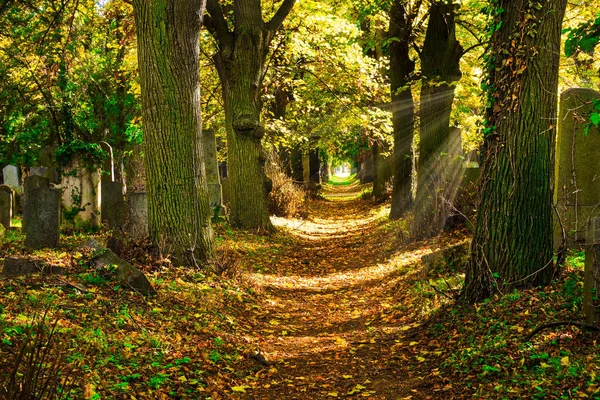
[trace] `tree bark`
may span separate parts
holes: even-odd
[[[202,126],[200,106],[199,55],[199,37],[205,2],[180,0],[134,0],[145,139],[145,166],[147,177],[149,227],[150,239],[165,252],[170,253],[175,264],[197,267],[206,264],[214,256],[214,244],[201,144]]]
[[[553,156],[557,111],[558,73],[560,53],[561,27],[567,0],[549,0],[541,3],[522,0],[500,0],[495,7],[502,9],[493,24],[499,28],[493,33],[488,54],[488,100],[491,104],[487,111],[488,122],[477,220],[463,295],[466,302],[475,302],[484,299],[494,292],[546,284],[550,282],[554,273],[552,235],[552,202],[551,187]]]
[[[217,40],[218,50],[215,56],[215,63],[221,81],[225,106],[228,152],[228,161],[232,193],[230,204],[232,225],[246,229],[255,229],[269,231],[274,229],[270,221],[267,209],[267,189],[268,185],[264,169],[266,159],[262,149],[261,140],[265,132],[260,120],[260,115],[263,107],[261,93],[266,61],[270,43],[275,33],[293,6],[295,0],[285,0],[273,18],[267,23],[263,22],[260,0],[235,0],[233,4],[233,31],[230,30],[218,0],[208,0],[207,6],[208,16],[207,27]]]
[[[412,183],[413,153],[412,148],[414,132],[414,104],[410,82],[410,75],[414,72],[415,64],[408,54],[411,42],[412,20],[401,1],[397,0],[392,6],[390,12],[390,23],[388,36],[392,40],[389,47],[390,55],[390,72],[392,107],[392,117],[394,137],[394,149],[392,159],[392,164],[393,183],[391,208],[389,217],[394,220],[403,216],[412,206]]]
[[[422,81],[420,111],[420,139],[417,178],[416,210],[413,235],[417,237],[430,237],[436,235],[443,229],[446,217],[443,204],[446,181],[446,170],[448,146],[451,113],[456,81],[461,78],[459,63],[463,50],[455,37],[455,5],[442,2],[431,3],[429,20],[421,58],[422,64]]]

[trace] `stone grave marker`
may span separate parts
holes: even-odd
[[[576,246],[585,242],[587,226],[589,221],[600,214],[600,158],[597,153],[600,146],[600,133],[592,129],[588,135],[584,134],[587,115],[592,109],[594,99],[600,99],[600,94],[592,89],[578,88],[572,88],[562,93],[560,99],[556,152],[555,175],[554,200],[560,220],[555,215],[554,240],[556,249],[562,244],[563,228],[566,234],[566,247]]]
[[[116,203],[124,201],[123,190],[123,184],[120,182],[113,182],[105,181],[101,183],[101,210],[102,220],[108,222],[109,227],[113,228],[120,224],[119,223],[114,212],[114,206]]]
[[[129,218],[126,225],[126,230],[133,240],[140,240],[148,237],[149,232],[148,229],[148,217],[147,194],[144,192],[138,192],[136,193],[129,193],[127,201],[129,208]]]
[[[65,211],[73,215],[73,220],[67,222],[71,222],[77,227],[85,227],[87,228],[100,226],[101,220],[101,191],[100,182],[101,178],[100,169],[96,168],[91,169],[87,166],[79,159],[73,159],[66,168],[62,176],[61,186],[62,192],[62,205]]]
[[[27,204],[28,198],[32,195],[29,193],[35,189],[45,187],[49,187],[51,181],[46,177],[38,175],[31,175],[26,177],[24,181],[23,209],[27,208]],[[26,214],[24,211],[22,221],[22,229],[24,233],[26,229],[27,221]]]
[[[17,194],[13,188],[7,185],[0,185],[0,192],[4,192],[8,193],[11,197],[11,208],[12,212],[11,214],[13,218],[16,215],[17,211]]]
[[[60,190],[48,187],[39,187],[28,192],[28,199],[24,211],[24,216],[27,221],[25,232],[26,236],[25,245],[30,248],[36,249],[46,247],[57,247],[60,239],[60,213],[61,194]]]
[[[12,193],[8,192],[9,191],[0,190],[0,223],[6,230],[10,229],[12,225],[11,221],[13,214],[13,197]]]
[[[20,184],[19,167],[12,165],[8,165],[3,168],[3,172],[4,184],[9,186],[16,190],[20,188]]]

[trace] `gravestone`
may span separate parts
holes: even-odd
[[[13,198],[12,193],[6,191],[0,190],[0,225],[7,229],[7,230],[11,228],[11,221],[13,214]]]
[[[585,253],[584,291],[583,294],[583,309],[589,323],[598,326],[600,325],[600,258],[600,217],[595,217],[588,224]]]
[[[133,240],[139,240],[148,237],[148,218],[147,195],[145,192],[139,192],[135,193],[129,193],[127,201],[129,208],[129,218],[126,225],[126,230]]]
[[[16,190],[21,187],[20,186],[19,167],[12,165],[8,165],[3,168],[3,172],[4,184],[9,186]]]
[[[302,180],[305,186],[309,186],[308,185],[310,181],[310,158],[309,154],[303,154],[302,157],[302,170],[303,176]]]
[[[91,228],[100,226],[101,218],[101,190],[100,186],[101,174],[98,168],[90,168],[79,159],[74,159],[67,166],[62,176],[61,186],[62,192],[62,205],[65,211],[69,216],[69,223],[73,223],[77,228]]]
[[[14,217],[17,212],[17,194],[13,188],[7,185],[0,185],[0,191],[8,193],[11,197],[11,206],[12,214],[10,214]]]
[[[99,142],[100,146],[104,152],[106,157],[103,162],[101,170],[102,175],[101,178],[101,182],[113,182],[115,174],[114,163],[113,151],[112,146],[105,142]]]
[[[202,145],[205,164],[206,180],[208,188],[209,200],[209,205],[212,210],[219,209],[220,213],[222,210],[222,189],[217,158],[217,149],[215,133],[211,128],[202,132]]]
[[[113,228],[120,224],[120,223],[115,212],[115,204],[124,201],[123,190],[123,184],[120,182],[111,182],[105,181],[101,183],[101,215],[103,221],[107,221],[109,227]]]
[[[592,109],[594,99],[600,99],[600,94],[592,89],[574,88],[565,91],[561,95],[560,102],[556,151],[554,199],[560,220],[555,217],[554,236],[555,247],[557,248],[562,244],[563,228],[566,235],[566,247],[576,246],[585,242],[586,231],[588,222],[596,216],[600,215],[600,158],[597,153],[600,146],[600,133],[593,128],[588,135],[584,134],[587,115]]]
[[[46,247],[58,247],[60,236],[60,214],[61,194],[60,190],[47,187],[39,187],[28,192],[28,198],[24,212],[24,216],[27,221],[25,232],[26,237],[25,241],[25,245],[30,248],[36,249]]]
[[[27,201],[31,196],[31,192],[36,189],[45,187],[49,187],[50,181],[47,177],[36,175],[32,175],[25,178],[24,183],[24,188],[23,209],[28,207]],[[22,222],[22,228],[24,232],[26,230],[27,220],[26,213],[24,211]]]
[[[31,167],[30,170],[30,176],[37,176],[48,177],[49,173],[49,169],[46,167]]]

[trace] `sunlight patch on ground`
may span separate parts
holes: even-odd
[[[354,287],[374,281],[381,280],[392,275],[402,268],[417,264],[420,260],[421,256],[431,253],[431,249],[422,249],[422,250],[406,252],[398,254],[385,263],[356,269],[352,268],[345,271],[331,274],[311,277],[290,275],[290,276],[269,275],[257,273],[246,273],[245,276],[253,282],[260,285],[274,288],[319,291],[336,290]]]

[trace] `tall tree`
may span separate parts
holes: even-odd
[[[557,108],[558,76],[560,53],[561,28],[567,0],[530,1],[526,0],[501,0],[491,4],[494,16],[491,44],[486,57],[488,77],[486,82],[488,97],[487,122],[477,221],[463,295],[466,301],[473,302],[482,300],[494,292],[549,283],[554,273],[552,235],[552,210],[551,179]]]
[[[450,119],[456,83],[461,77],[459,62],[464,52],[456,37],[455,10],[457,6],[451,1],[431,2],[429,13],[429,19],[421,55],[422,73],[422,83],[420,107],[420,137],[417,176],[417,189],[414,234],[418,237],[429,237],[438,233],[443,228],[446,216],[443,195],[446,178],[445,174],[447,157],[442,156],[448,153],[448,146],[450,126]]]
[[[422,2],[417,0],[409,9],[402,0],[395,0],[390,9],[390,22],[388,34],[390,42],[389,46],[390,60],[390,82],[392,101],[392,117],[394,136],[392,203],[390,213],[390,219],[399,219],[412,206],[412,176],[413,162],[412,147],[414,131],[414,104],[410,82],[416,64],[410,57],[409,51],[412,43],[412,25]]]
[[[171,254],[176,264],[200,267],[213,257],[214,244],[201,144],[202,124],[200,111],[199,38],[205,7],[205,1],[171,0],[134,0],[135,17],[138,42],[138,53],[142,98],[143,120],[145,136],[145,163],[147,178],[149,225],[151,239],[163,250]]]
[[[233,19],[226,20],[224,10],[217,0],[208,0],[206,26],[217,41],[217,51],[214,57],[215,64],[221,81],[225,108],[227,135],[229,177],[231,181],[231,221],[234,226],[250,229],[273,230],[268,214],[266,198],[267,182],[264,170],[265,156],[262,151],[261,140],[266,132],[260,121],[261,111],[263,106],[261,96],[269,46],[277,31],[293,7],[295,0],[284,0],[280,7],[271,19],[265,24],[260,0],[233,0]]]

